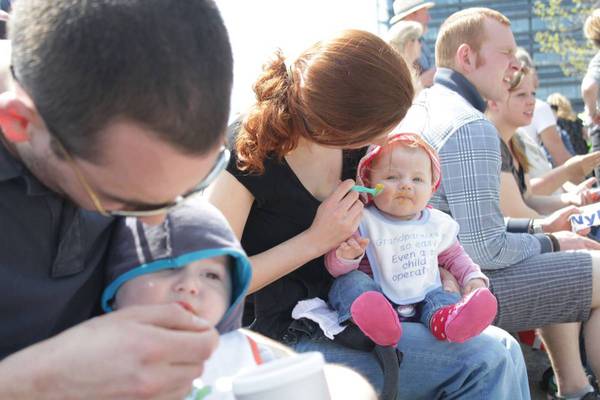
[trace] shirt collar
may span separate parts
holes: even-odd
[[[21,176],[22,164],[15,159],[10,153],[1,140],[0,141],[0,182],[12,179]]]
[[[465,76],[451,69],[445,68],[438,68],[434,78],[434,83],[444,86],[451,90],[456,92],[466,100],[475,108],[481,112],[485,112],[487,105],[486,101],[484,100],[475,87]]]
[[[31,174],[24,165],[11,154],[6,147],[5,144],[0,141],[0,182],[2,182],[21,177],[25,181],[27,188],[27,195],[44,195],[52,192]]]

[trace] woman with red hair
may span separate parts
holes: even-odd
[[[380,391],[384,380],[381,367],[372,352],[349,348],[327,337],[319,325],[310,320],[292,318],[292,310],[299,301],[318,297],[326,301],[333,279],[324,266],[324,254],[349,238],[357,228],[362,215],[363,205],[353,187],[358,163],[369,143],[382,142],[406,114],[414,95],[410,71],[397,52],[374,34],[351,29],[313,45],[294,60],[286,60],[280,52],[275,55],[255,84],[256,102],[245,118],[236,138],[233,156],[226,173],[222,174],[209,193],[210,199],[226,216],[250,257],[253,270],[249,301],[252,306],[251,328],[301,351],[320,350],[328,361],[347,365],[357,370]],[[524,364],[518,345],[506,332],[492,329],[459,347],[435,340],[421,324],[407,323],[398,348],[405,355],[400,367],[401,383],[397,388],[400,397],[413,399],[445,397],[511,399],[528,398],[528,386]]]

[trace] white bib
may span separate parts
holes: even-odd
[[[248,337],[239,330],[235,330],[220,336],[219,345],[204,365],[204,372],[202,376],[193,381],[193,390],[184,400],[234,400],[232,389],[232,381],[238,375],[244,372],[255,368],[257,365]]]
[[[402,305],[412,304],[422,301],[427,293],[441,286],[438,267],[438,254],[449,248],[456,240],[459,226],[452,218],[439,210],[431,209],[424,209],[419,219],[407,221],[395,219],[382,213],[374,206],[365,208],[360,227],[360,234],[370,240],[366,253],[373,272],[374,279],[381,287],[383,292],[392,302]]]

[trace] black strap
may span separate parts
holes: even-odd
[[[354,324],[350,322],[345,329],[334,337],[335,342],[349,348],[356,350],[367,352],[373,351],[375,347],[375,343],[371,340]]]
[[[509,218],[506,222],[506,228],[507,232],[516,233],[530,233],[530,226],[531,220],[523,218]]]
[[[375,345],[374,352],[383,371],[383,387],[379,398],[382,400],[395,400],[397,399],[399,380],[399,367],[402,361],[403,354],[393,346],[385,346]]]
[[[383,372],[383,388],[379,398],[382,400],[396,400],[398,391],[399,373],[399,367],[402,361],[403,354],[393,346],[381,346],[377,345],[372,341],[354,324],[350,323],[342,332],[336,335],[334,341],[341,345],[355,350],[367,352],[373,352]],[[304,335],[312,339],[317,332],[322,335],[320,328],[314,321],[305,318],[301,318],[292,322],[281,338],[284,343],[291,345],[297,343],[299,336]]]
[[[396,400],[398,391],[399,375],[399,367],[403,358],[403,354],[393,346],[383,346],[377,345],[372,341],[354,324],[350,322],[345,330],[335,336],[334,341],[342,345],[356,350],[368,352],[372,351],[382,369],[383,375],[383,387],[379,399],[384,400]]]

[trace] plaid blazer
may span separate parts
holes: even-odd
[[[402,123],[402,131],[419,133],[439,152],[442,174],[441,185],[430,201],[433,207],[448,213],[457,221],[460,227],[459,240],[469,255],[484,269],[500,269],[516,264],[532,256],[552,249],[550,241],[546,236],[507,232],[504,218],[499,206],[501,155],[498,132],[492,123],[483,114],[486,104],[473,85],[462,75],[449,69],[440,68],[436,74],[434,86],[421,92]]]

